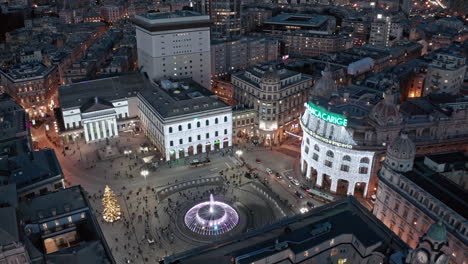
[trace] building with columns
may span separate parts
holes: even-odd
[[[152,85],[141,73],[130,73],[117,76],[87,81],[61,86],[59,89],[59,101],[61,108],[61,113],[63,120],[60,133],[65,141],[77,138],[83,138],[87,142],[99,141],[118,136],[120,131],[131,130],[137,125],[138,118],[137,99],[137,92],[146,87],[151,87]]]
[[[467,152],[468,128],[464,125],[468,120],[468,100],[462,96],[442,94],[435,94],[422,98],[408,98],[404,103],[398,103],[398,85],[392,81],[379,82],[375,89],[366,87],[350,86],[338,90],[330,72],[325,71],[322,78],[316,82],[310,98],[306,105],[306,109],[300,120],[304,134],[301,149],[301,167],[304,174],[313,184],[325,190],[342,195],[350,195],[367,196],[375,194],[377,187],[377,172],[383,159],[387,144],[395,138],[403,128],[408,131],[408,135],[416,144],[418,153],[430,153],[436,151],[461,150]]]
[[[388,145],[386,157],[378,174],[379,182],[376,202],[373,211],[375,215],[409,245],[413,248],[417,248],[414,253],[419,261],[410,263],[465,263],[468,259],[468,196],[466,180],[468,157],[462,152],[455,151],[429,154],[416,156],[416,146],[406,133],[402,133]],[[440,254],[432,254],[431,248],[441,249],[440,243],[444,244],[449,257],[438,260]],[[423,241],[418,239],[426,232],[433,240]],[[465,181],[456,178],[462,179],[465,174]],[[454,179],[454,175],[460,175]]]
[[[163,80],[149,89],[145,89],[138,94],[138,105],[141,127],[151,141],[163,154],[167,160],[176,159],[229,147],[232,145],[232,108],[217,98],[215,94],[190,79],[176,81]]]

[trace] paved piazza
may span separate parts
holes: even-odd
[[[40,148],[49,147],[55,148],[63,169],[67,185],[82,185],[87,192],[98,220],[116,259],[119,263],[153,263],[165,256],[179,252],[241,232],[265,225],[283,217],[299,213],[300,209],[306,207],[307,200],[318,207],[321,203],[308,197],[300,200],[294,192],[302,190],[290,182],[286,177],[294,177],[302,182],[306,179],[300,175],[299,154],[299,143],[289,143],[287,148],[265,148],[244,144],[231,150],[224,149],[223,152],[209,153],[210,165],[191,169],[189,164],[192,159],[204,160],[207,156],[206,152],[194,157],[171,162],[161,161],[159,153],[151,149],[145,150],[149,145],[147,140],[142,134],[122,133],[119,138],[88,144],[81,142],[69,144],[63,147],[56,147],[51,144],[39,145]],[[184,223],[184,217],[188,210],[198,203],[209,201],[211,193],[215,200],[228,204],[238,213],[239,221],[237,226],[225,234],[209,237],[197,234],[188,229]],[[102,209],[101,198],[106,183],[115,192],[122,209],[122,220],[112,223],[104,222],[101,215]],[[46,142],[44,131],[35,130],[33,141]],[[284,176],[280,179],[266,173],[268,168]],[[142,177],[142,171],[148,171],[147,177]]]

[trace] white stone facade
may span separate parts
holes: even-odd
[[[232,111],[230,107],[225,107],[215,110],[203,113],[194,113],[186,116],[182,116],[165,120],[147,104],[141,100],[139,104],[140,112],[140,119],[143,130],[150,140],[157,146],[158,146],[165,155],[166,160],[177,159],[205,152],[232,146]]]
[[[301,170],[312,183],[330,190],[330,191],[348,195],[354,195],[356,189],[362,190],[361,195],[366,196],[372,169],[374,162],[375,152],[366,150],[355,149],[356,145],[352,145],[353,143],[350,131],[346,127],[329,123],[322,120],[311,114],[307,110],[301,119],[301,124],[304,133],[301,148]]]

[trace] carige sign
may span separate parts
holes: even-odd
[[[314,104],[310,102],[306,103],[305,104],[306,108],[317,117],[328,122],[338,125],[343,126],[347,126],[348,121],[347,118],[342,115],[334,113],[329,112],[321,107]]]

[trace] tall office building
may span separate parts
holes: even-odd
[[[378,14],[375,20],[372,22],[369,43],[371,45],[387,47],[392,46],[393,42],[397,41],[397,40],[401,39],[403,33],[403,29],[401,24],[393,22],[391,17],[380,14]]]
[[[173,11],[175,12],[155,13],[137,15],[134,20],[136,27],[136,31],[139,67],[146,76],[151,80],[191,78],[206,88],[210,87],[211,68],[210,49],[210,24],[209,17],[195,12],[187,11]]]
[[[215,38],[222,38],[226,37],[229,38],[233,37],[240,36],[241,32],[241,0],[197,0],[194,4],[194,10],[203,14],[209,15],[212,22],[212,36]]]

